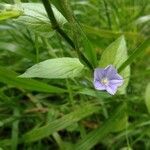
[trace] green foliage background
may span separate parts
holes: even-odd
[[[48,16],[43,5],[44,1],[32,0],[0,0],[0,149],[5,150],[49,150],[53,149],[68,150],[86,150],[90,149],[95,150],[150,150],[150,45],[149,47],[150,40],[149,36],[150,30],[150,4],[149,0],[50,0],[56,21],[52,16]],[[96,91],[93,86],[93,69],[97,67],[104,67],[112,63],[124,78],[125,83],[118,91],[116,95],[112,96],[103,91]]]

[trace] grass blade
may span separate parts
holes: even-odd
[[[26,79],[18,78],[17,75],[18,77],[17,73],[14,72],[6,69],[2,67],[0,67],[0,82],[10,85],[14,85],[13,86],[22,88],[34,91],[36,91],[50,93],[62,93],[66,92],[66,90],[53,86],[48,85],[42,82],[31,79]]]
[[[143,53],[143,51],[145,51],[150,45],[150,38],[147,39],[133,52],[134,53],[130,55],[132,56],[129,56],[127,60],[119,67],[118,72],[120,72],[129,65],[139,56],[141,56],[139,55]]]
[[[36,141],[48,136],[49,136],[53,133],[63,129],[76,122],[84,118],[85,117],[90,115],[98,111],[99,109],[99,107],[91,105],[92,104],[86,104],[88,105],[81,106],[74,111],[69,114],[65,115],[65,116],[50,123],[49,123],[46,125],[42,127],[35,129],[34,129],[31,131],[25,134],[22,139],[23,140],[21,141],[26,143]]]
[[[19,120],[15,120],[12,125],[12,143],[11,141],[12,146],[12,150],[16,150],[17,149],[18,141],[19,127]],[[14,111],[14,116],[19,116],[19,112],[18,108],[15,108]]]
[[[146,88],[145,95],[145,103],[148,111],[150,114],[150,83],[149,83]]]
[[[121,118],[122,120],[122,116],[126,115],[125,114],[125,110],[126,106],[127,105],[123,104],[122,105],[118,107],[116,111],[113,114],[112,112],[112,116],[104,123],[102,127],[90,132],[88,135],[77,143],[76,146],[75,150],[88,150],[92,148],[94,146],[105,136],[110,132],[112,131],[112,130],[116,125]]]

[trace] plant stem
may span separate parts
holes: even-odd
[[[55,58],[57,58],[57,56],[55,52],[54,52],[52,47],[49,43],[47,39],[42,37],[41,40],[42,38],[43,45],[45,45],[47,49],[49,55]]]
[[[79,50],[75,45],[68,35],[62,30],[57,22],[57,20],[55,18],[51,5],[48,0],[42,0],[42,2],[44,6],[50,20],[52,25],[52,28],[56,30],[67,42],[74,50],[77,50],[77,54],[78,54],[80,60],[84,61],[87,66],[92,70],[93,70],[93,67],[87,59]]]
[[[65,14],[65,16],[70,24],[71,29],[73,37],[74,45],[75,43],[75,48],[81,61],[82,62],[86,63],[87,66],[92,70],[94,70],[94,68],[92,64],[88,60],[82,53],[80,50],[79,45],[79,40],[78,36],[79,36],[81,32],[83,32],[80,26],[80,25],[75,18],[74,14],[71,7],[70,2],[69,0],[60,0],[60,3],[62,7],[63,11]]]
[[[48,0],[42,0],[42,1],[47,13],[52,25],[52,28],[56,30],[68,43],[74,50],[75,48],[75,46],[73,42],[63,30],[62,30],[57,22],[57,20],[55,18],[51,5]]]
[[[19,120],[15,120],[12,125],[12,145],[11,149],[14,150],[16,150],[18,146],[18,141],[19,127]],[[20,113],[18,109],[19,108],[14,108],[13,114],[16,118],[16,116],[19,117]]]
[[[74,102],[72,92],[72,90],[68,79],[66,79],[67,86],[69,95],[69,100],[71,101],[69,101],[71,106],[74,106]]]
[[[36,55],[36,63],[39,63],[39,51],[38,40],[38,36],[39,35],[35,34],[35,43]]]

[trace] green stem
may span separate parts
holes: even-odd
[[[73,42],[63,30],[62,30],[57,22],[57,20],[55,18],[51,5],[48,0],[42,0],[42,1],[47,13],[52,25],[52,28],[56,30],[68,43],[74,50],[75,48],[75,46]]]
[[[129,150],[130,150],[131,147],[130,144],[128,136],[128,122],[126,120],[126,130],[125,128],[126,135],[125,133],[126,138],[127,146]],[[126,114],[127,116],[127,113]]]
[[[88,67],[93,70],[93,67],[87,59],[79,50],[75,45],[74,43],[66,33],[62,30],[57,22],[57,20],[55,18],[51,5],[48,0],[42,0],[42,2],[44,6],[50,20],[52,25],[52,28],[56,30],[67,42],[74,50],[77,50],[77,54],[78,54],[80,60],[83,60]]]
[[[52,135],[58,145],[60,149],[60,150],[64,150],[65,149],[64,146],[63,141],[59,134],[57,133],[59,132],[54,132]]]
[[[66,79],[67,85],[69,96],[69,101],[71,106],[75,105],[74,104],[73,99],[72,90],[68,79]]]
[[[82,53],[81,51],[80,53],[79,46],[79,42],[78,37],[80,32],[82,32],[81,28],[80,30],[80,26],[79,24],[76,20],[75,18],[69,2],[68,0],[60,0],[60,2],[63,7],[63,9],[66,15],[66,17],[69,22],[70,23],[73,36],[73,39],[75,44],[75,48],[77,51],[79,57],[82,62],[83,60],[85,64],[86,63],[87,66],[92,70],[94,70],[93,66],[88,60]]]
[[[64,12],[66,16],[65,16],[69,22],[71,27],[71,29],[73,36],[73,40],[75,44],[75,48],[79,57],[79,59],[85,63],[86,63],[87,66],[92,70],[94,70],[94,67],[93,66],[88,60],[82,53],[79,48],[79,40],[78,35],[79,37],[80,32],[83,32],[80,27],[80,25],[76,20],[74,16],[74,14],[72,10],[70,5],[70,1],[66,0],[60,0],[60,2],[62,6]]]
[[[18,140],[19,126],[19,120],[15,120],[12,125],[12,145],[11,149],[14,150],[16,150],[18,145]],[[15,114],[13,115],[19,117],[20,114],[18,108],[14,108],[13,114]]]
[[[81,57],[80,54],[79,47],[79,43],[77,35],[78,35],[77,27],[75,19],[70,5],[68,1],[69,0],[60,0],[60,2],[62,6],[63,10],[65,14],[65,16],[70,24],[71,29],[73,37],[73,40],[75,44],[75,49],[76,49],[79,56]]]
[[[57,56],[55,52],[54,52],[52,47],[49,43],[47,39],[42,37],[43,38],[41,38],[43,43],[46,47],[49,55],[55,58],[57,58]]]
[[[39,54],[38,41],[38,37],[35,33],[35,43],[36,55],[36,63],[40,62],[39,61]]]

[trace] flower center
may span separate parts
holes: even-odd
[[[106,77],[101,79],[101,83],[105,85],[108,85],[109,82],[107,78]]]

